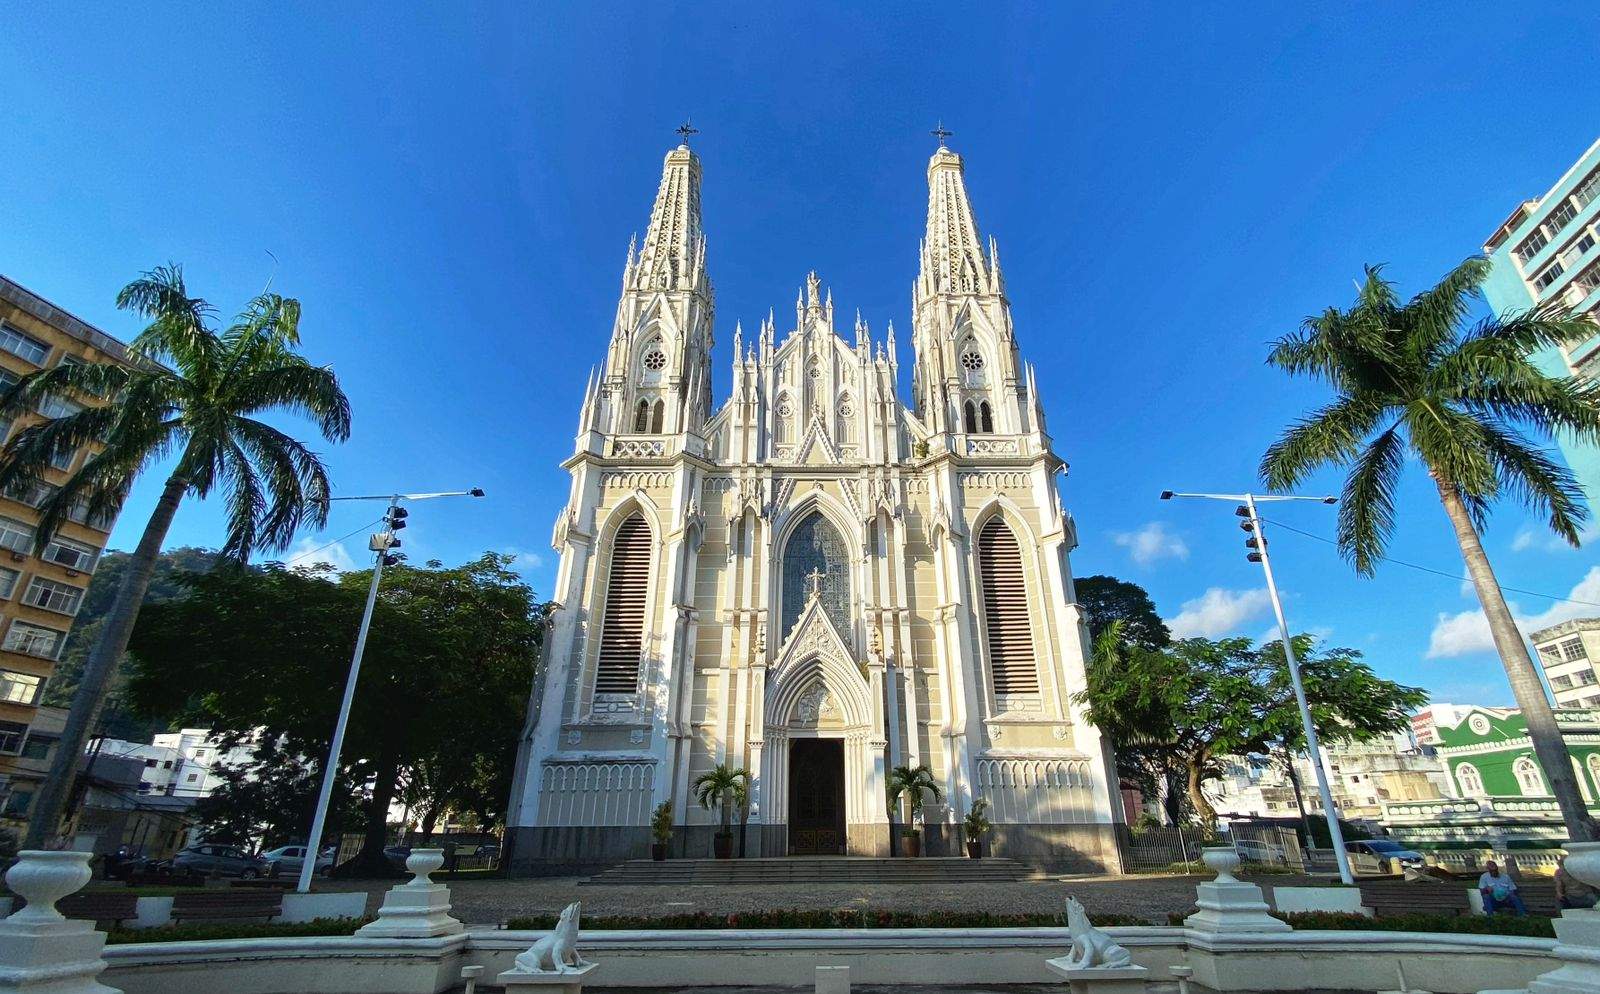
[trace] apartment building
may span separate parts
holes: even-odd
[[[1584,618],[1566,622],[1533,632],[1530,637],[1554,695],[1557,707],[1600,709],[1600,644],[1600,618]]]
[[[19,827],[25,822],[37,785],[44,777],[62,724],[58,717],[39,707],[114,522],[74,514],[42,552],[34,551],[39,508],[53,487],[65,481],[87,455],[81,450],[46,471],[47,479],[23,492],[0,495],[0,827]],[[8,386],[31,371],[61,363],[127,361],[125,345],[15,282],[0,275],[0,386]],[[8,421],[0,418],[0,436],[43,416],[55,417],[100,400],[90,397],[53,397],[39,412]]]
[[[1482,246],[1494,265],[1484,289],[1488,302],[1497,313],[1517,312],[1559,301],[1575,314],[1595,317],[1600,311],[1600,141],[1595,141],[1543,196],[1520,203]],[[1548,374],[1600,379],[1600,326],[1594,333],[1536,354],[1535,360]],[[1592,507],[1600,496],[1600,448],[1561,438],[1560,447]]]

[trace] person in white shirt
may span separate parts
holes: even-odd
[[[1485,912],[1491,915],[1504,908],[1509,908],[1518,916],[1526,916],[1528,912],[1521,898],[1516,884],[1509,875],[1502,872],[1497,863],[1491,860],[1485,864],[1486,868],[1479,878],[1478,888],[1483,897]]]

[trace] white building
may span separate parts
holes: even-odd
[[[1533,632],[1530,637],[1554,695],[1557,707],[1600,709],[1600,617],[1573,620]]]
[[[155,735],[149,744],[107,738],[100,746],[100,755],[141,760],[145,768],[138,787],[139,793],[196,798],[207,796],[222,782],[221,771],[228,766],[244,766],[250,762],[253,743],[247,742],[226,749],[213,737],[210,729],[182,729],[176,732]]]
[[[701,162],[686,145],[669,152],[644,243],[630,250],[604,365],[590,380],[579,416],[568,503],[557,519],[553,545],[561,553],[543,682],[535,689],[507,823],[514,870],[561,862],[605,862],[646,853],[651,809],[672,806],[678,853],[708,856],[715,817],[693,801],[694,778],[722,762],[750,771],[750,840],[757,854],[886,853],[891,845],[884,777],[894,765],[930,765],[947,798],[927,811],[927,852],[956,852],[958,824],[978,797],[989,801],[993,852],[1065,866],[1116,867],[1120,805],[1107,749],[1071,697],[1083,688],[1086,637],[1067,559],[1077,534],[1056,490],[1062,463],[1047,435],[1032,368],[1023,361],[994,241],[985,250],[965,190],[962,157],[941,146],[928,163],[929,206],[912,293],[913,403],[902,403],[894,329],[877,342],[858,316],[847,341],[836,332],[834,301],[814,272],[799,291],[792,328],[782,331],[771,312],[748,339],[734,326],[730,395],[717,406],[712,387],[713,295],[700,212]]]

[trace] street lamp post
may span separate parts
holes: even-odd
[[[338,717],[330,746],[316,808],[296,888],[298,893],[308,893],[318,860],[327,813],[374,609],[383,567],[390,563],[391,550],[401,545],[394,533],[405,527],[406,511],[401,502],[456,496],[483,497],[485,492],[479,487],[468,491],[413,494],[371,495],[336,498],[331,500],[385,500],[389,505],[383,520],[386,528],[370,537],[369,549],[375,553],[373,571]]]
[[[1248,544],[1253,550],[1247,558],[1261,564],[1267,588],[1279,629],[1289,675],[1298,706],[1306,738],[1307,746],[1329,830],[1331,844],[1342,883],[1349,886],[1354,882],[1328,778],[1283,609],[1271,567],[1263,526],[1257,511],[1257,502],[1296,501],[1314,501],[1326,504],[1335,504],[1336,498],[1286,495],[1178,493],[1164,490],[1160,499],[1191,498],[1243,502],[1235,514],[1248,520],[1240,525],[1255,536]]]

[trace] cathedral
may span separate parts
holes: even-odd
[[[645,240],[630,247],[604,364],[590,375],[577,423],[569,497],[553,528],[560,559],[541,672],[532,691],[507,818],[507,856],[512,873],[544,873],[648,855],[652,812],[665,803],[673,815],[672,857],[710,857],[721,814],[697,803],[695,780],[720,764],[747,771],[746,854],[888,855],[902,850],[886,783],[893,768],[928,766],[943,794],[922,809],[922,852],[960,855],[962,820],[980,798],[993,825],[983,851],[1060,869],[1116,870],[1122,813],[1111,750],[1073,699],[1083,688],[1087,637],[1068,562],[1077,531],[1057,492],[1065,464],[1052,450],[1032,367],[1021,358],[995,241],[982,242],[968,198],[962,158],[942,142],[927,166],[928,210],[912,297],[912,404],[903,403],[893,324],[878,341],[858,315],[847,339],[836,330],[834,299],[814,271],[805,278],[787,331],[770,312],[752,335],[734,326],[727,399],[713,399],[714,296],[701,217],[702,163],[685,143],[667,153]]]

